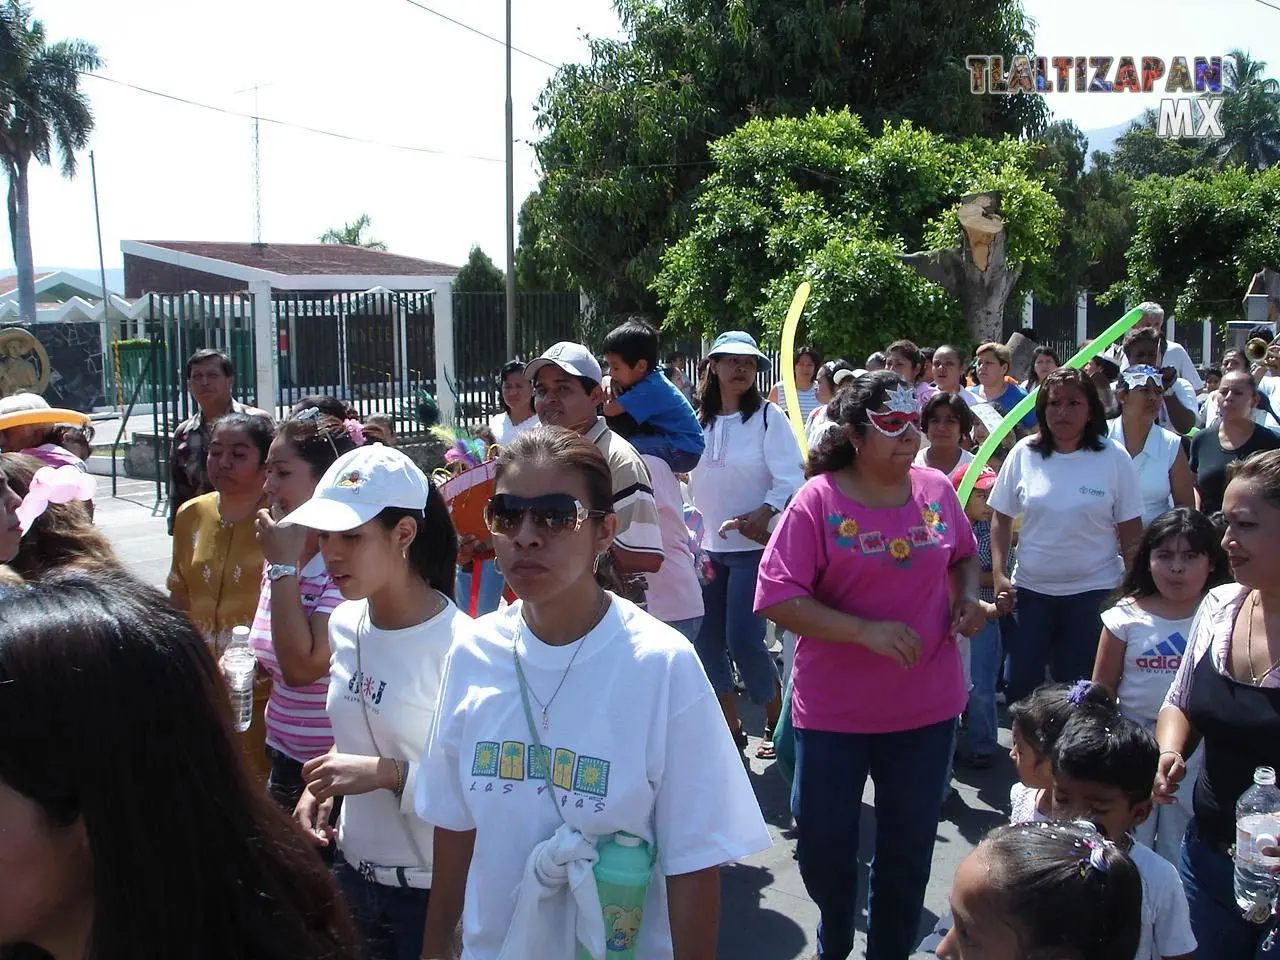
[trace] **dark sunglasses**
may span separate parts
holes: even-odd
[[[520,497],[509,494],[495,494],[485,506],[484,517],[486,528],[495,535],[509,538],[514,536],[520,528],[526,515],[531,517],[537,530],[552,532],[577,531],[587,519],[607,516],[609,511],[590,510],[574,497],[564,493],[554,493],[531,498]]]

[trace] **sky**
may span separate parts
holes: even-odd
[[[104,78],[84,78],[98,120],[93,139],[106,266],[121,266],[120,240],[254,240],[252,120],[255,84],[259,85],[258,113],[294,125],[260,124],[262,238],[269,242],[313,242],[323,231],[368,213],[374,237],[401,254],[461,265],[474,243],[504,266],[504,52],[501,45],[420,9],[413,0],[222,0],[215,4],[168,0],[33,0],[50,38],[77,37],[97,44],[105,61]],[[1211,13],[1191,0],[1023,0],[1036,25],[1038,55],[1195,57],[1242,45],[1280,77],[1280,11],[1257,0],[1221,0]],[[610,0],[513,0],[513,43],[534,57],[513,54],[516,205],[536,186],[534,105],[556,64],[587,60],[587,38],[622,35]],[[64,180],[54,168],[35,169],[31,187],[33,245],[36,265],[96,269],[98,257],[87,152],[76,180]],[[1071,119],[1085,132],[1122,123],[1159,102],[1160,95],[1066,93],[1049,98],[1055,117]],[[502,0],[421,0],[422,4],[501,40],[506,29]],[[120,86],[130,84],[230,111],[219,113]],[[358,143],[300,130],[303,125],[377,143]],[[0,274],[13,270],[12,251],[0,240]]]

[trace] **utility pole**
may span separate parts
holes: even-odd
[[[253,243],[258,244],[262,243],[261,163],[260,146],[260,125],[259,92],[262,87],[271,86],[271,84],[255,84],[251,87],[236,91],[237,95],[252,91],[254,98],[252,137],[252,174],[253,180],[254,214]]]
[[[514,187],[512,71],[512,0],[506,0],[506,43],[505,47],[506,71],[505,127],[506,227],[507,264],[506,283],[506,354],[508,361],[516,356],[516,316]]]
[[[109,292],[107,286],[105,274],[105,263],[103,250],[95,160],[94,151],[90,150],[89,155],[91,171],[91,178],[94,204],[95,220],[100,268],[100,279],[102,291],[102,301],[104,313],[104,320],[109,321]],[[105,351],[107,344],[103,345]]]

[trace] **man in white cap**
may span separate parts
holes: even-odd
[[[613,480],[614,508],[618,521],[612,556],[616,570],[624,579],[655,572],[662,566],[664,555],[658,509],[648,468],[631,444],[610,430],[598,411],[603,399],[601,367],[586,346],[571,342],[559,342],[526,366],[526,375],[534,386],[535,410],[542,424],[562,427],[577,432],[596,445],[609,463]]]

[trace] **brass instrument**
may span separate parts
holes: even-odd
[[[1264,360],[1269,350],[1273,348],[1280,348],[1280,335],[1268,341],[1260,337],[1251,338],[1245,345],[1244,352],[1249,362],[1256,363]]]

